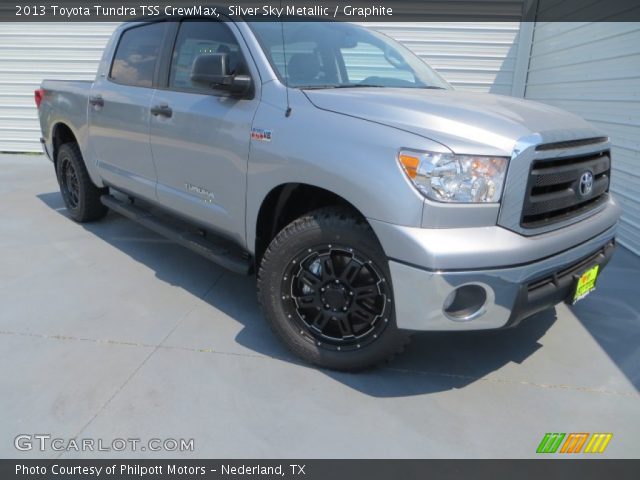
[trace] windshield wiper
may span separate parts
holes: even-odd
[[[384,85],[364,84],[341,84],[337,85],[323,85],[303,86],[297,88],[313,90],[314,89],[333,89],[356,88],[384,88]]]
[[[346,84],[342,85],[339,85],[334,88],[385,88],[385,86],[383,85],[369,84]]]
[[[302,86],[296,87],[307,90],[324,89],[336,89],[359,88],[403,88],[426,89],[437,89],[446,90],[446,88],[437,86],[414,86],[408,87],[390,86],[371,84],[340,84],[336,85],[322,85]]]

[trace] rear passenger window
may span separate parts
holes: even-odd
[[[204,90],[211,94],[211,90],[206,90],[193,84],[190,79],[191,71],[194,61],[198,55],[218,53],[223,53],[227,55],[227,64],[231,74],[249,74],[239,46],[229,27],[222,22],[193,19],[181,22],[173,53],[169,78],[169,87],[184,90]]]
[[[126,30],[121,37],[115,53],[110,73],[110,79],[121,84],[144,87],[152,87],[154,73],[162,42],[166,23],[161,21]]]

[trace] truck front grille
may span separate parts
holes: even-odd
[[[521,228],[536,228],[567,220],[584,213],[608,201],[608,194],[610,178],[610,156],[608,151],[603,153],[541,160],[536,160],[532,163],[527,184],[521,219]]]

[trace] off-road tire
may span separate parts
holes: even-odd
[[[74,220],[81,223],[99,220],[107,214],[108,208],[101,203],[100,197],[108,192],[108,188],[99,188],[91,181],[77,143],[66,143],[59,147],[56,158],[56,174],[62,196],[70,217]]]
[[[371,228],[364,219],[345,209],[332,207],[316,210],[293,221],[277,234],[262,257],[258,272],[258,300],[272,330],[292,352],[307,362],[326,368],[341,371],[357,371],[373,367],[390,360],[404,349],[409,340],[409,335],[399,330],[396,325],[393,301],[393,292],[387,259]],[[324,309],[331,316],[335,305],[340,310],[363,310],[353,302],[361,296],[349,297],[355,290],[359,296],[364,287],[351,288],[348,283],[336,287],[328,274],[331,270],[342,280],[346,271],[358,271],[355,282],[362,278],[375,283],[365,287],[378,289],[367,295],[367,304],[376,314],[370,326],[364,323],[368,336],[362,335],[362,345],[357,337],[348,335],[339,340],[326,341],[315,325],[309,325],[312,315],[305,315],[306,309],[297,309],[300,303],[295,294],[294,281],[299,283],[304,275],[304,288],[314,292],[299,298],[315,298],[312,311]],[[327,258],[332,268],[322,272],[321,277],[329,279],[324,285],[325,296],[331,288],[334,301],[331,310],[329,304],[318,306],[326,301],[318,292],[321,288],[318,278],[312,279],[314,287],[306,286],[308,272],[303,270],[303,263],[325,264]],[[324,315],[319,323],[331,326],[330,322],[338,323],[340,331],[356,332],[355,324],[344,326],[349,321],[346,312],[340,321],[332,316],[328,321]],[[335,263],[345,263],[343,274],[338,275],[339,268]]]

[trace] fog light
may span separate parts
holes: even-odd
[[[448,318],[455,321],[470,321],[484,313],[484,308],[487,298],[487,292],[481,285],[465,285],[457,288],[448,295],[443,304],[443,311]]]

